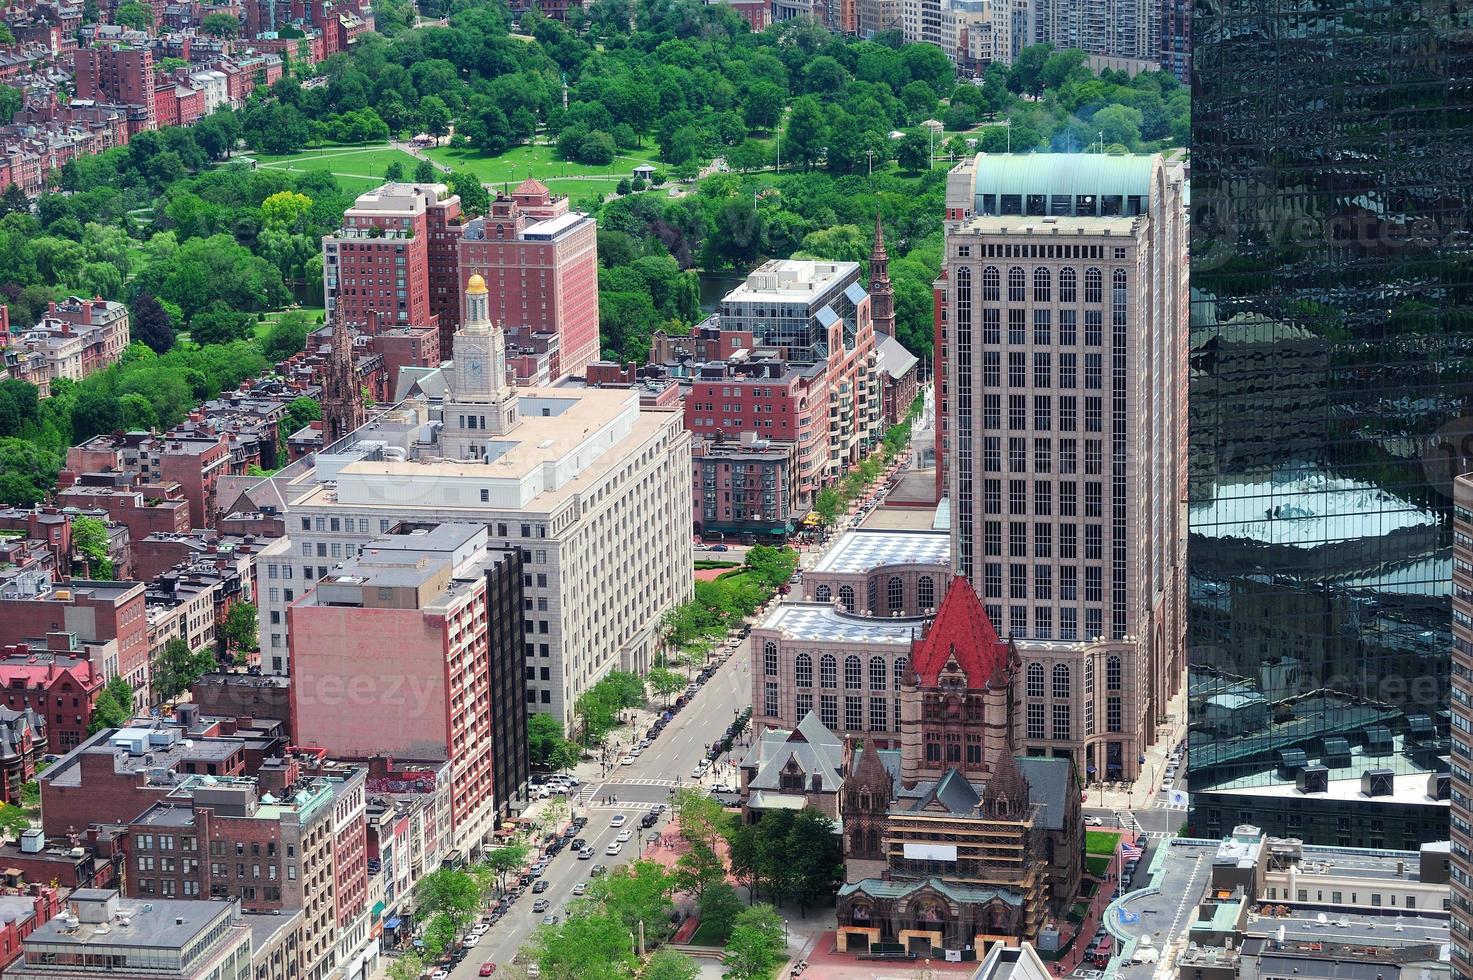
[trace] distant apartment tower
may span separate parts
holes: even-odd
[[[462,221],[460,199],[443,184],[389,183],[359,196],[344,214],[342,228],[323,238],[324,298],[328,319],[340,314],[348,326],[357,328],[423,325],[450,306],[458,306],[455,245]]]
[[[497,194],[486,217],[468,221],[458,245],[459,278],[454,285],[456,300],[473,275],[481,275],[489,289],[488,317],[505,331],[555,332],[558,336],[557,361],[550,370],[554,381],[567,376],[582,376],[588,364],[600,357],[596,223],[591,216],[569,210],[566,196],[553,196],[544,184],[528,178],[508,194]],[[441,317],[442,358],[451,358],[454,334],[466,311],[460,305]]]
[[[128,107],[127,127],[129,135],[156,127],[155,102],[155,73],[152,50],[146,47],[106,46],[76,49],[73,58],[76,99],[116,104]]]
[[[1172,0],[1032,0],[1030,17],[1032,33],[1030,43],[1049,43],[1056,49],[1077,48],[1090,54],[1153,61],[1160,61],[1163,23],[1163,5]]]
[[[493,690],[493,675],[521,677],[521,553],[489,548],[485,524],[448,523],[431,526],[402,526],[369,542],[360,553],[319,581],[313,591],[290,608],[293,738],[300,744],[323,748],[336,758],[365,759],[384,754],[394,759],[451,763],[451,823],[456,846],[468,852],[479,845],[522,788],[509,782],[519,772],[525,782],[525,724],[524,683],[512,690]],[[493,783],[496,769],[504,767],[507,782],[499,796]],[[507,717],[493,718],[495,708],[522,707]],[[358,693],[339,698],[325,696],[332,690]]]
[[[947,487],[952,509],[952,551],[955,570],[976,588],[998,630],[1016,641],[1025,666],[1025,745],[1030,751],[1071,754],[1089,779],[1134,779],[1143,753],[1184,677],[1184,580],[1186,248],[1182,176],[1154,156],[982,154],[953,168],[948,179],[940,359],[945,369],[942,399],[950,443]]]

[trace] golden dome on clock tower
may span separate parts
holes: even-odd
[[[466,290],[466,294],[486,294],[488,291],[486,283],[483,277],[478,274],[473,274],[469,279],[467,283]]]

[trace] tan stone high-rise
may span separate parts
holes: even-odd
[[[939,359],[944,371],[938,405],[945,422],[946,490],[951,502],[953,569],[973,583],[999,633],[1015,640],[1022,660],[1023,748],[1036,754],[1073,755],[1087,781],[1131,779],[1184,676],[1184,623],[1187,259],[1182,175],[1159,157],[1045,154],[981,155],[954,168],[948,178],[945,264],[939,284]]]

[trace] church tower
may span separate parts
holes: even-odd
[[[325,449],[363,425],[366,420],[366,413],[354,359],[353,339],[342,316],[335,314],[331,334],[329,356],[325,367],[322,384],[321,406],[323,413],[323,448]]]
[[[877,212],[874,243],[870,259],[870,277],[868,290],[871,301],[871,321],[875,332],[893,337],[895,333],[895,295],[888,273],[888,254],[884,243],[881,219]]]
[[[447,456],[460,459],[483,457],[487,454],[489,441],[510,431],[517,423],[517,397],[506,381],[505,337],[500,326],[490,322],[488,288],[479,274],[470,276],[465,293],[466,321],[453,337],[453,364],[447,374],[448,390],[443,410],[443,445]]]

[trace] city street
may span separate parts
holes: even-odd
[[[606,779],[598,779],[599,763],[582,763],[574,773],[584,783],[570,800],[573,815],[586,815],[590,820],[581,835],[597,853],[591,860],[580,860],[570,847],[556,856],[542,876],[549,884],[548,890],[537,896],[528,891],[451,973],[452,980],[470,980],[486,961],[507,965],[541,922],[544,914],[531,912],[536,899],[547,899],[550,912],[563,917],[576,883],[587,882],[594,865],[610,868],[633,861],[641,851],[639,819],[656,803],[668,803],[676,785],[690,785],[693,768],[741,710],[750,704],[749,659],[744,641],[680,712],[676,714],[653,744],[628,766],[616,766]],[[605,854],[605,849],[618,833],[610,824],[616,814],[625,815],[625,826],[636,834],[616,857]],[[654,828],[643,832],[645,839],[669,827],[669,809]],[[618,802],[601,802],[613,796]],[[627,746],[628,731],[621,736]]]

